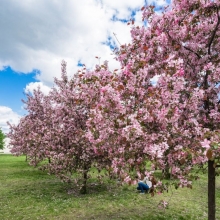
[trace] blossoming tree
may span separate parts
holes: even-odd
[[[47,170],[50,174],[54,174],[61,179],[66,182],[74,180],[77,185],[81,188],[81,193],[86,193],[88,174],[91,166],[95,167],[100,170],[108,165],[110,167],[111,162],[107,155],[97,153],[92,144],[85,135],[87,132],[87,121],[97,101],[96,99],[99,95],[94,88],[94,84],[97,78],[101,83],[101,78],[106,78],[108,82],[111,73],[107,71],[105,65],[104,71],[106,71],[106,77],[102,73],[100,77],[101,70],[81,72],[68,79],[66,71],[66,64],[63,60],[62,65],[62,72],[61,79],[55,79],[55,86],[48,95],[44,95],[39,89],[34,91],[33,95],[27,93],[26,109],[29,113],[22,118],[17,126],[9,124],[11,129],[8,135],[11,139],[10,143],[13,147],[11,152],[16,155],[26,154],[30,164],[35,166],[40,165],[41,169]],[[48,159],[48,163],[45,164],[45,159]],[[77,173],[81,178],[76,177]],[[40,164],[43,160],[44,162]]]
[[[18,155],[25,154],[31,165],[37,166],[37,164],[46,158],[45,151],[45,147],[42,142],[42,140],[45,134],[45,130],[46,126],[45,125],[48,120],[48,117],[46,113],[50,105],[48,105],[49,101],[46,96],[44,96],[42,92],[38,89],[39,90],[34,91],[34,95],[27,94],[27,101],[24,101],[26,105],[26,110],[30,113],[22,118],[20,120],[19,124],[16,126],[9,123],[10,129],[8,136],[10,139],[10,143],[13,147],[11,151],[13,154]]]
[[[132,43],[127,45],[122,45],[118,55],[122,68],[115,83],[100,90],[103,94],[103,100],[96,109],[96,114],[101,115],[97,121],[95,115],[90,121],[91,128],[88,135],[91,142],[97,144],[102,151],[107,149],[113,153],[113,168],[123,176],[125,181],[130,181],[129,170],[132,166],[140,173],[145,167],[146,160],[153,162],[152,168],[158,167],[163,170],[172,167],[171,172],[172,177],[179,180],[178,185],[191,187],[192,178],[190,171],[195,165],[200,166],[208,162],[208,181],[209,219],[215,219],[215,168],[219,162],[220,154],[219,142],[220,110],[219,104],[220,78],[219,54],[220,44],[219,36],[220,32],[219,26],[220,22],[220,2],[200,0],[185,1],[173,0],[171,6],[164,9],[162,14],[155,13],[153,6],[143,7],[143,19],[147,21],[147,27],[133,26],[131,31]],[[156,76],[159,78],[156,84],[152,83],[152,78]],[[99,136],[92,135],[99,131]]]

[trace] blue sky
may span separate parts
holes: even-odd
[[[118,68],[119,64],[115,60],[111,50],[119,46],[115,36],[122,44],[130,42],[130,26],[126,25],[128,20],[135,19],[135,25],[143,25],[142,20],[141,7],[146,4],[156,4],[158,7],[166,4],[166,0],[122,0],[118,1],[114,0],[83,0],[79,1],[65,0],[60,1],[52,0],[24,0],[20,1],[8,0],[1,0],[0,15],[0,78],[0,126],[4,132],[8,132],[7,120],[16,125],[19,121],[19,118],[26,114],[21,99],[25,98],[24,92],[31,92],[39,86],[46,95],[53,85],[53,79],[60,76],[60,65],[63,58],[67,63],[67,71],[70,76],[76,72],[81,64],[86,64],[87,68],[93,68],[99,61],[94,57],[99,56],[101,62],[108,60],[110,69]]]
[[[5,67],[5,69],[1,71],[0,72],[0,102],[1,106],[7,106],[11,108],[16,112],[22,115],[26,113],[25,112],[22,107],[23,105],[21,99],[25,99],[24,89],[28,83],[33,82],[37,82],[36,77],[36,72],[28,73],[25,74],[23,73],[14,72],[10,67]]]

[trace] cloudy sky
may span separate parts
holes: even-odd
[[[135,19],[135,24],[143,26],[142,22],[141,7],[147,4],[153,4],[159,7],[167,4],[166,0],[79,0],[10,0],[1,0],[0,15],[0,117],[0,126],[5,133],[9,130],[6,124],[7,120],[14,124],[18,123],[20,117],[26,114],[21,99],[25,98],[24,92],[30,92],[39,86],[46,94],[53,85],[53,77],[60,77],[60,64],[63,59],[68,63],[68,74],[73,75],[82,64],[86,64],[87,68],[93,68],[99,61],[94,57],[99,56],[101,61],[109,60],[110,70],[115,68],[119,65],[114,59],[113,48],[119,46],[116,37],[121,44],[130,42],[130,27],[126,23],[131,19]]]

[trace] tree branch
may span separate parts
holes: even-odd
[[[120,46],[122,45],[118,39],[115,33],[113,31],[113,34],[115,37]]]
[[[193,53],[200,59],[202,57],[197,53],[195,52],[191,49],[185,46],[182,47],[189,51]],[[181,47],[182,45],[182,44],[173,39],[170,35],[168,31],[165,31],[170,39],[176,41]]]
[[[218,7],[217,8],[217,15],[218,21],[215,28],[212,33],[212,35],[209,42],[207,46],[208,48],[208,54],[211,55],[211,46],[217,31],[218,27],[220,23],[220,17]]]
[[[193,53],[200,59],[202,57],[196,52],[195,52],[191,49],[185,46],[183,46],[185,49]]]

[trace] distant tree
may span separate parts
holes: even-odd
[[[0,149],[3,149],[5,144],[4,140],[6,136],[1,129],[0,127]]]

